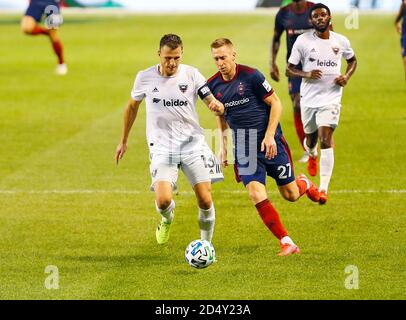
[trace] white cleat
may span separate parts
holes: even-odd
[[[309,159],[309,155],[307,151],[304,151],[303,155],[302,156],[298,161],[298,162],[303,163],[307,163],[307,162]]]
[[[68,69],[66,64],[64,63],[62,64],[58,64],[56,68],[56,73],[57,75],[61,75],[62,76],[67,74],[68,73]]]

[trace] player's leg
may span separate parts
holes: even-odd
[[[296,201],[305,194],[306,194],[308,198],[314,202],[319,202],[320,198],[319,192],[317,187],[303,174],[299,174],[295,181],[289,183],[285,185],[279,185],[278,188],[280,193],[283,198],[291,202],[295,202]]]
[[[320,195],[320,199],[319,203],[324,205],[327,201],[327,196],[328,188],[332,174],[334,165],[334,156],[333,139],[333,135],[334,129],[330,127],[322,126],[319,129],[320,149],[320,183],[319,187]]]
[[[151,177],[152,179],[151,190],[155,192],[155,203],[156,211],[161,215],[161,220],[156,230],[156,237],[158,244],[163,244],[167,243],[169,239],[170,227],[174,218],[175,203],[173,199],[173,190],[176,189],[176,184],[178,173],[178,169],[176,164],[170,164],[154,163],[152,162],[150,166]],[[160,158],[155,156],[155,158]]]
[[[272,177],[275,181],[282,197],[287,200],[293,202],[298,200],[305,192],[311,200],[317,202],[319,201],[319,193],[317,188],[305,175],[301,174],[295,180],[294,167],[291,155],[290,149],[284,137],[282,135],[277,141],[277,156],[271,160],[264,159],[261,154],[261,159],[266,165],[267,175]]]
[[[175,203],[172,198],[172,183],[164,181],[160,181],[154,184],[155,198],[155,203],[157,212],[161,215],[161,220],[157,227],[156,232],[156,239],[159,244],[163,244],[167,243],[169,239],[170,229],[171,224],[173,221],[174,215]]]
[[[320,183],[319,187],[320,195],[320,204],[326,204],[328,188],[332,174],[334,165],[334,150],[333,133],[338,124],[340,113],[341,105],[329,105],[331,106],[321,107],[316,116],[316,120],[318,128],[318,134],[320,142],[321,153],[320,158]]]
[[[38,8],[34,8],[30,9],[30,6],[27,11],[26,15],[24,15],[21,21],[21,28],[22,32],[28,35],[49,35],[49,29],[42,27],[38,24],[42,16],[43,12]]]
[[[263,222],[278,240],[281,247],[281,251],[280,255],[288,255],[292,253],[297,253],[300,251],[289,236],[281,221],[278,213],[268,198],[265,185],[266,181],[266,167],[264,161],[265,158],[263,153],[259,152],[258,151],[255,168],[251,165],[247,166],[251,169],[244,168],[243,166],[242,169],[237,161],[237,172],[241,179],[249,194],[250,199],[255,206]]]
[[[182,162],[181,166],[182,170],[188,179],[195,193],[198,206],[198,222],[200,229],[200,235],[201,239],[211,242],[213,237],[215,222],[215,209],[211,194],[211,180],[208,167],[206,165],[201,153],[197,153],[192,155],[182,156]]]
[[[52,45],[54,52],[58,59],[58,64],[56,69],[56,73],[59,75],[63,75],[67,74],[68,70],[64,60],[63,47],[62,42],[61,42],[58,29],[49,29],[49,34]]]
[[[246,186],[249,196],[251,200],[255,206],[263,222],[266,226],[273,234],[279,241],[281,248],[281,252],[277,255],[288,255],[294,253],[299,253],[300,251],[288,234],[282,223],[278,213],[269,200],[267,195],[265,186],[263,183],[256,181],[250,181]],[[246,177],[242,176],[243,182],[247,182]]]
[[[288,78],[289,92],[291,99],[293,107],[294,124],[297,135],[299,139],[300,144],[304,150],[304,154],[302,156],[298,161],[303,163],[307,162],[308,158],[308,152],[304,149],[303,144],[305,136],[303,125],[301,117],[300,98],[300,92],[301,78]]]
[[[402,55],[403,59],[405,74],[405,81],[406,79],[406,34],[404,35],[402,35],[401,40]]]
[[[405,76],[405,81],[406,79],[406,56],[404,56],[403,59],[404,64]]]
[[[317,108],[311,108],[302,106],[301,111],[302,119],[305,133],[305,137],[303,145],[309,155],[309,158],[307,163],[307,167],[308,171],[311,176],[316,176],[318,168],[317,162],[318,156],[318,144],[317,146],[318,138],[318,134],[317,129],[318,129],[316,121]]]
[[[215,208],[212,200],[211,191],[211,182],[202,182],[196,184],[193,189],[195,193],[198,204],[198,219],[200,230],[201,239],[211,242],[213,237],[215,222]]]

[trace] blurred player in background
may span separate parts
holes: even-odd
[[[126,151],[128,138],[132,126],[136,118],[139,107],[143,99],[146,98],[146,132],[150,155],[151,190],[155,192],[155,206],[162,219],[156,231],[156,237],[158,244],[165,244],[169,239],[170,227],[174,217],[175,203],[173,199],[173,192],[176,188],[179,168],[183,171],[190,183],[195,193],[198,204],[198,217],[201,239],[212,241],[215,221],[215,210],[211,194],[211,182],[223,180],[220,164],[206,143],[203,129],[200,127],[195,107],[198,95],[212,109],[220,109],[224,107],[218,100],[214,98],[206,84],[206,80],[196,68],[180,63],[183,52],[183,44],[179,36],[172,34],[167,34],[161,38],[158,54],[160,59],[160,63],[138,73],[132,90],[130,99],[124,113],[124,123],[121,140],[116,150],[116,160],[117,164]]]
[[[311,8],[309,14],[315,30],[299,36],[293,47],[286,72],[289,77],[303,77],[300,91],[301,95],[301,109],[302,119],[306,136],[304,145],[311,157],[317,157],[317,142],[320,138],[321,155],[320,160],[320,204],[327,203],[327,192],[334,165],[333,133],[338,124],[341,108],[341,101],[343,89],[356,69],[357,61],[353,50],[348,39],[344,36],[330,31],[331,12],[329,8],[320,2]],[[345,74],[341,76],[341,61],[343,57],[347,60],[347,68]],[[304,69],[298,68],[300,64]]]
[[[281,248],[279,255],[287,255],[300,252],[298,248],[288,234],[281,222],[277,212],[268,199],[266,188],[266,176],[270,176],[276,181],[280,193],[286,200],[297,201],[305,192],[312,201],[319,201],[319,193],[316,187],[304,175],[300,175],[295,179],[289,148],[283,135],[279,121],[281,116],[282,106],[278,97],[262,73],[255,69],[236,63],[236,52],[232,43],[229,39],[222,38],[214,41],[211,45],[211,50],[218,72],[208,80],[208,85],[214,96],[222,102],[225,108],[224,115],[217,116],[217,122],[221,132],[221,161],[224,166],[228,166],[227,157],[227,130],[229,126],[233,131],[234,153],[235,163],[234,167],[238,183],[242,181],[247,190],[249,195],[264,223],[279,241]]]
[[[406,78],[406,0],[401,0],[402,2],[399,12],[396,18],[395,23],[397,31],[401,34],[401,41],[402,55],[404,64],[405,74],[405,80]]]
[[[287,5],[291,3],[293,0],[282,0],[280,7],[281,6],[282,7]]]
[[[58,63],[56,69],[56,73],[59,75],[63,75],[67,74],[68,70],[64,60],[63,50],[63,46],[59,36],[58,28],[62,21],[62,17],[60,14],[60,0],[31,0],[28,8],[21,22],[21,26],[22,30],[25,34],[34,36],[37,35],[44,35],[49,37],[54,51],[58,59]],[[44,16],[46,27],[41,26],[40,23]]]
[[[315,4],[311,2],[303,0],[294,0],[293,2],[279,9],[275,19],[275,24],[270,57],[270,74],[272,79],[278,82],[280,79],[279,69],[276,63],[278,53],[280,46],[281,37],[284,31],[286,31],[287,53],[286,61],[289,57],[293,46],[298,36],[314,28],[313,27],[309,19],[308,10]],[[301,78],[289,78],[288,79],[289,92],[293,105],[294,125],[295,123],[296,132],[300,142],[300,144],[304,150],[304,154],[299,161],[304,163],[308,161],[309,173],[314,176],[317,174],[317,159],[309,158],[309,156],[305,150],[303,144],[305,136],[301,119],[300,104],[300,90]]]

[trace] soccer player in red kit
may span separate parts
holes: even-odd
[[[21,22],[21,29],[25,34],[34,36],[37,35],[44,35],[49,37],[54,51],[58,59],[58,63],[56,69],[56,73],[59,75],[66,75],[68,70],[64,60],[63,50],[63,46],[59,36],[58,27],[62,22],[62,18],[59,11],[60,9],[60,0],[31,0],[28,8]],[[46,27],[44,27],[39,24],[44,16],[45,17]]]
[[[301,252],[289,236],[280,219],[279,214],[268,199],[266,188],[266,176],[272,177],[275,181],[282,197],[289,201],[297,201],[305,192],[311,201],[319,202],[319,193],[316,186],[304,175],[300,175],[295,179],[293,164],[291,160],[289,148],[283,135],[279,121],[281,116],[282,108],[280,100],[261,72],[255,69],[236,63],[236,52],[230,39],[222,38],[216,40],[211,44],[212,56],[219,71],[208,80],[208,86],[213,94],[224,106],[224,112],[217,116],[217,122],[222,134],[221,155],[221,163],[227,167],[227,128],[231,128],[233,135],[236,177],[238,181],[242,181],[263,222],[278,240],[281,248],[279,255],[284,256]]]

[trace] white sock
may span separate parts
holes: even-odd
[[[286,236],[284,237],[280,240],[282,245],[286,244],[295,245],[293,241],[289,236]]]
[[[305,138],[303,144],[304,147],[306,151],[309,155],[313,157],[317,157],[318,153],[317,148],[318,150],[318,144],[317,144],[312,148],[311,148],[308,146],[307,145],[306,140],[307,142],[307,138]]]
[[[165,209],[162,209],[158,208],[156,201],[155,202],[156,209],[159,214],[161,214],[163,222],[170,223],[173,221],[174,216],[174,212],[175,204],[174,200],[171,200],[171,202],[169,206]]]
[[[326,149],[321,149],[320,164],[320,183],[319,190],[323,190],[328,191],[328,186],[331,178],[334,165],[334,152],[333,148],[330,148]]]
[[[198,217],[200,230],[201,238],[202,239],[211,242],[212,240],[214,230],[215,220],[215,211],[214,204],[212,204],[211,208],[206,210],[204,209],[199,208],[199,213]]]

